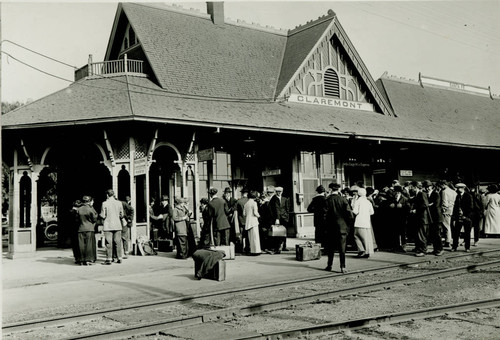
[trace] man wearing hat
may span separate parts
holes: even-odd
[[[238,250],[246,253],[250,253],[250,248],[248,236],[248,232],[245,228],[245,217],[243,216],[244,206],[248,201],[248,195],[249,191],[245,186],[241,191],[242,197],[237,201],[236,205],[236,209],[238,218],[240,234],[237,239],[236,246]]]
[[[115,198],[113,189],[106,190],[107,200],[103,202],[100,215],[103,219],[103,230],[105,238],[106,250],[106,261],[102,264],[111,265],[113,253],[113,248],[116,247],[116,253],[118,258],[117,263],[121,263],[122,259],[122,242],[121,238],[122,226],[121,219],[124,215],[122,202],[119,201]]]
[[[352,210],[346,198],[339,193],[340,185],[336,183],[330,183],[331,194],[326,198],[326,214],[324,227],[325,229],[325,248],[328,258],[327,267],[324,269],[331,272],[332,268],[335,248],[337,248],[339,252],[340,262],[340,269],[342,273],[347,273],[346,266],[345,255],[347,240],[347,236],[349,232],[349,226],[353,219]]]
[[[121,203],[123,204],[124,216],[124,217],[128,223],[122,227],[122,234],[123,254],[123,258],[126,259],[129,252],[130,229],[131,229],[134,216],[134,210],[132,206],[131,205],[131,197],[126,195],[125,199],[126,200]]]
[[[407,217],[410,207],[408,198],[403,195],[403,188],[399,185],[393,185],[393,194],[388,196],[384,205],[387,216],[389,233],[382,233],[386,235],[380,235],[387,239],[381,241],[382,243],[388,245],[393,252],[406,252],[405,248],[406,242],[406,237]]]
[[[217,197],[218,190],[212,187],[207,191],[210,197],[210,201],[208,205],[208,214],[210,222],[212,229],[215,246],[224,245],[229,245],[230,225],[227,216],[229,209],[225,200]]]
[[[466,191],[466,185],[463,183],[458,183],[454,185],[457,189],[457,195],[454,206],[453,210],[452,219],[455,222],[452,225],[452,239],[453,237],[452,251],[456,251],[458,247],[461,230],[463,226],[464,232],[464,241],[465,251],[468,252],[470,251],[470,236],[472,224],[472,220],[473,204],[472,196]]]
[[[229,240],[233,242],[234,243],[236,243],[237,237],[238,236],[240,235],[240,231],[235,229],[236,222],[234,217],[238,215],[235,213],[237,209],[237,201],[232,195],[233,191],[232,191],[231,187],[226,187],[224,190],[223,199],[225,200],[228,207],[227,216],[227,218],[230,224],[230,233]]]
[[[441,199],[441,209],[443,218],[441,225],[442,232],[445,239],[444,247],[450,247],[452,243],[451,218],[457,194],[457,192],[451,189],[447,181],[443,180],[439,180],[438,184],[441,189],[440,193]]]
[[[420,257],[425,256],[427,251],[427,239],[429,224],[432,223],[432,218],[430,214],[428,197],[426,193],[422,191],[423,186],[421,182],[412,182],[412,187],[415,191],[415,195],[413,205],[411,213],[414,214],[415,220],[414,220],[416,228],[415,253],[416,252],[415,256]]]
[[[162,216],[162,220],[159,220],[158,235],[158,239],[173,239],[173,229],[174,227],[172,217],[173,219],[173,208],[169,202],[169,196],[163,194],[162,196],[158,211],[158,215]]]
[[[432,221],[429,226],[429,238],[433,245],[433,254],[440,257],[443,253],[443,246],[441,240],[440,227],[443,220],[441,205],[441,196],[436,188],[431,181],[425,180],[423,183],[423,187],[427,194],[429,202],[429,208]]]
[[[281,225],[288,229],[290,204],[289,199],[286,197],[282,196],[283,192],[283,187],[277,186],[275,189],[276,194],[272,197],[269,203],[271,211],[272,216],[275,221],[274,223]],[[287,251],[286,240],[286,236],[283,241],[283,251]]]

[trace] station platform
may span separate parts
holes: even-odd
[[[2,319],[4,324],[25,320],[27,315],[35,314],[42,319],[46,310],[56,311],[63,314],[80,312],[97,308],[107,308],[148,301],[153,301],[262,284],[325,275],[327,256],[322,256],[320,260],[306,261],[297,261],[295,255],[295,245],[305,243],[308,239],[287,239],[287,245],[290,250],[275,255],[265,254],[254,256],[236,255],[235,260],[226,260],[226,280],[221,282],[207,279],[197,280],[194,275],[194,262],[191,258],[183,260],[175,259],[175,252],[165,253],[160,252],[155,256],[137,256],[131,255],[120,264],[114,263],[110,266],[100,265],[105,259],[105,249],[98,249],[98,261],[90,266],[79,266],[74,263],[71,249],[45,248],[39,249],[33,257],[12,260],[8,259],[5,246],[2,261]],[[429,254],[425,257],[415,257],[413,253],[392,253],[380,251],[375,253],[368,259],[358,259],[355,252],[348,252],[346,262],[348,271],[360,271],[372,268],[436,259],[435,255]],[[481,238],[477,247],[471,247],[471,253],[500,248],[500,238]],[[334,258],[333,272],[341,276],[338,259],[338,253]],[[457,253],[445,252],[443,258]],[[464,248],[459,246],[458,253],[464,253]]]

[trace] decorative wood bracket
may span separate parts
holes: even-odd
[[[152,140],[148,151],[147,158],[148,164],[152,161],[152,157],[156,144],[156,142],[158,138],[158,129],[156,129],[154,135],[153,140]]]
[[[23,139],[21,139],[21,146],[25,155],[27,159],[27,161],[31,171],[33,171],[33,164],[28,153],[25,145],[24,144]]]
[[[116,165],[112,148],[106,132],[107,131],[103,130],[104,136],[104,138],[106,146],[109,156],[112,166],[115,167]]]

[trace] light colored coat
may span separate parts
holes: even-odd
[[[260,216],[258,212],[258,208],[257,204],[254,199],[249,199],[245,204],[244,206],[243,215],[245,218],[245,229],[248,230],[254,227],[258,228],[259,224],[259,220],[258,219]]]
[[[365,196],[361,196],[356,199],[353,206],[353,212],[356,216],[355,220],[354,227],[363,228],[371,228],[371,217],[374,213],[373,205],[371,203]]]
[[[451,216],[453,212],[453,209],[457,194],[456,191],[455,191],[448,187],[447,187],[440,192],[441,196],[441,202],[442,212],[443,214]]]
[[[122,229],[121,219],[124,215],[123,206],[122,202],[117,200],[113,197],[108,197],[107,201],[104,201],[102,205],[101,214],[100,214],[104,221],[103,226],[103,231],[121,231]]]

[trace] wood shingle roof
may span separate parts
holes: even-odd
[[[282,57],[286,39],[284,35],[271,33],[230,24],[214,25],[210,19],[168,10],[160,5],[123,3],[122,7],[136,33],[162,87],[173,92],[195,95],[216,97],[250,99],[273,98],[278,80]]]

